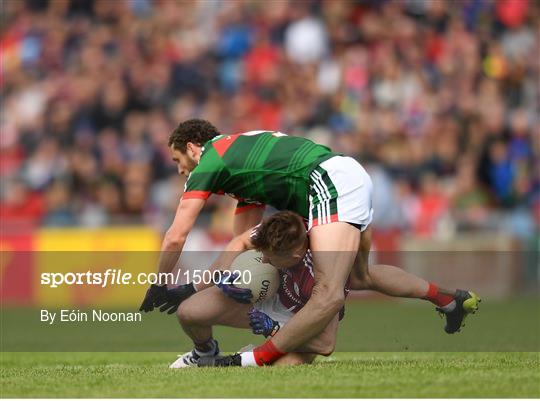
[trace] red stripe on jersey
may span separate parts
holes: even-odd
[[[236,134],[232,135],[229,135],[219,139],[217,141],[213,142],[213,146],[216,151],[220,157],[222,157],[228,149],[238,138],[241,134]]]
[[[337,213],[330,216],[330,219],[327,218],[327,222],[326,224],[333,222],[338,222],[338,215]],[[320,223],[318,218],[314,218],[312,223],[312,227],[317,226],[323,223]],[[331,221],[328,221],[329,220]]]
[[[184,193],[182,197],[182,199],[202,199],[206,200],[210,197],[211,193],[210,191],[199,191],[195,190],[193,191],[189,191]]]
[[[240,207],[237,207],[235,211],[235,215],[243,213],[249,210],[257,208],[261,208],[264,209],[266,205],[262,204],[251,204],[249,205],[244,206]]]

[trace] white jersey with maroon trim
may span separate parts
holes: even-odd
[[[312,290],[315,283],[313,271],[313,265],[311,251],[308,250],[301,263],[297,267],[289,269],[280,269],[280,285],[277,294],[282,304],[289,310],[294,313],[298,312],[307,302],[311,296]]]
[[[315,284],[313,269],[313,258],[311,250],[308,249],[301,263],[294,268],[284,269],[278,269],[280,277],[280,285],[276,295],[283,306],[290,312],[295,313],[299,311],[308,301],[311,296],[313,288]],[[250,235],[251,239],[255,236],[260,224],[253,228]],[[349,290],[346,285],[344,290],[346,295],[348,295]],[[340,310],[340,321],[343,316],[344,309]]]

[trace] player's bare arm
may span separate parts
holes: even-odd
[[[251,234],[254,227],[251,227],[240,234],[236,236],[230,241],[226,247],[218,256],[209,269],[210,271],[221,270],[225,270],[229,268],[236,257],[245,251],[253,249],[253,245],[251,239]],[[199,291],[211,287],[214,283],[201,283],[196,286],[196,290]]]
[[[253,249],[251,238],[253,227],[251,227],[244,232],[234,237],[220,254],[209,268],[210,271],[221,270],[227,270],[238,255],[248,250]],[[214,283],[208,283],[202,282],[196,285],[192,283],[179,285],[178,287],[168,290],[167,295],[167,302],[160,307],[160,311],[170,314],[174,313],[180,303],[198,291],[201,291],[214,285]],[[259,222],[264,209],[260,208],[254,208],[248,212],[235,215],[238,217],[243,215],[247,215],[241,218],[241,224],[246,225],[252,222]],[[173,250],[167,250],[162,253],[160,261],[176,263],[180,255],[180,251],[175,251],[176,247],[171,243],[166,244]],[[249,290],[239,291],[243,296],[248,296]],[[169,241],[176,241],[175,237],[171,237]],[[179,232],[180,240],[183,235]],[[163,261],[166,256],[169,260]],[[194,199],[186,202],[197,201]],[[164,239],[163,248],[166,245]],[[172,230],[168,230],[168,235]],[[172,228],[174,227],[174,222]]]
[[[158,266],[159,273],[167,273],[173,270],[179,257],[189,233],[192,229],[199,214],[205,204],[205,200],[199,199],[185,199],[180,202],[172,224],[165,234],[161,248],[161,255]]]
[[[264,206],[256,205],[248,205],[243,207],[245,208],[241,210],[242,206],[238,205],[235,213],[233,225],[233,235],[237,236],[242,234],[246,231],[251,229],[258,224],[259,224],[262,219],[265,210]]]
[[[205,203],[205,201],[200,199],[185,199],[180,202],[175,217],[171,226],[167,231],[162,242],[158,268],[159,273],[168,273],[172,271],[176,265],[188,235]],[[174,293],[167,292],[167,283],[162,281],[161,275],[158,275],[160,282],[150,286],[140,307],[140,311],[148,312],[152,311],[155,307],[160,307],[160,311],[168,311],[168,313],[173,313],[177,304],[194,293],[195,291],[192,286],[179,286]]]
[[[206,201],[212,192],[214,182],[209,181],[214,175],[203,172],[194,174],[194,170],[198,167],[203,150],[203,145],[218,134],[217,130],[210,123],[197,120],[195,123],[192,121],[182,125],[171,134],[168,145],[172,160],[176,163],[179,174],[188,177],[182,199],[178,207],[173,223],[166,233],[162,243],[158,269],[159,273],[168,273],[172,271],[176,264],[183,248],[185,241]],[[167,292],[166,283],[161,282],[150,286],[140,307],[140,311],[150,312],[157,306],[163,312],[174,313],[178,304],[195,292],[193,285],[189,284],[176,288],[174,292]]]
[[[241,234],[233,238],[219,255],[209,268],[210,271],[221,270],[227,270],[238,255],[248,250],[253,249],[251,238],[253,226]],[[171,289],[167,290],[167,302],[160,307],[160,311],[170,314],[174,313],[180,304],[182,302],[197,292],[209,288],[215,283],[203,281],[196,285],[193,283],[183,284]],[[248,219],[243,220],[243,223],[254,221],[260,221],[259,215],[261,208],[255,208]],[[172,263],[176,263],[175,260],[178,260],[180,253],[176,251],[165,252],[170,258]],[[238,289],[230,295],[234,295],[239,293],[244,297],[249,297],[249,290],[242,290]]]
[[[251,242],[250,235],[253,227],[260,223],[264,212],[264,205],[238,205],[234,217],[233,230],[234,238],[228,244],[224,250],[209,268],[210,271],[221,270],[226,270],[237,256],[241,253],[247,250],[253,249]],[[198,292],[213,285],[212,283],[201,283],[193,286]]]

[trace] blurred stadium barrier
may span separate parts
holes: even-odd
[[[485,297],[496,298],[503,298],[518,294],[522,288],[522,279],[525,268],[527,252],[521,250],[516,240],[508,236],[490,233],[475,234],[465,234],[451,241],[443,241],[432,239],[425,239],[421,240],[410,238],[403,241],[402,248],[403,261],[402,266],[411,272],[430,281],[442,283],[448,288],[471,288]]]
[[[90,305],[103,307],[132,306],[135,300],[139,299],[146,286],[124,285],[102,288],[98,286],[66,286],[54,289],[39,285],[41,272],[57,272],[62,273],[73,272],[100,271],[109,268],[121,268],[134,274],[155,271],[160,241],[160,235],[155,231],[146,227],[115,227],[91,230],[75,228],[49,229],[39,229],[21,234],[3,234],[0,240],[0,289],[2,305],[11,306],[48,306],[77,307]]]
[[[21,233],[2,233],[0,240],[0,289],[2,304],[6,306],[47,307],[85,307],[89,306],[133,308],[139,302],[146,285],[123,285],[102,287],[87,285],[65,286],[58,289],[40,285],[40,275],[44,272],[69,272],[104,271],[108,268],[122,269],[135,275],[141,272],[154,272],[159,252],[161,234],[151,228],[140,226],[127,227],[114,227],[89,230],[80,228],[38,229]],[[485,233],[472,233],[448,240],[424,238],[401,237],[398,232],[377,232],[374,238],[374,251],[372,255],[372,264],[393,264],[449,288],[473,288],[485,297],[496,298],[506,298],[522,294],[527,290],[538,291],[538,252],[522,249],[519,242],[508,236]],[[183,261],[182,265],[191,265],[204,269],[216,255],[206,249],[207,234],[204,230],[192,236],[188,249],[201,252],[187,252],[191,261]],[[364,293],[351,296],[372,297],[374,293]]]

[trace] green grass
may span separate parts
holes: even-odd
[[[81,324],[47,325],[39,322],[39,312],[34,310],[3,310],[0,317],[2,340],[0,397],[291,397],[431,397],[540,397],[540,319],[538,299],[531,298],[502,302],[484,301],[478,314],[468,318],[467,326],[462,333],[449,336],[442,331],[443,323],[426,302],[348,302],[345,320],[341,323],[338,341],[338,351],[330,358],[319,358],[313,366],[236,369],[186,369],[173,372],[166,367],[177,355],[190,349],[190,342],[180,330],[174,318],[157,313],[146,314],[142,323],[126,325],[118,324]],[[259,343],[263,340],[244,330],[217,328],[214,334],[225,350],[234,350],[250,342]]]
[[[2,355],[1,397],[203,397],[251,397],[255,398],[268,397],[406,397],[540,397],[540,366],[538,353],[339,353],[328,359],[322,359],[311,366],[291,367],[186,369],[173,372],[166,367],[175,355],[163,353],[6,353]]]
[[[440,352],[461,351],[540,351],[540,304],[537,298],[523,298],[509,301],[497,301],[483,300],[479,313],[468,318],[463,332],[450,336],[443,332],[444,321],[437,316],[432,305],[423,301],[409,300],[401,302],[361,301],[347,302],[345,318],[340,324],[337,351],[345,352],[402,351],[436,351]],[[143,321],[136,323],[56,323],[52,325],[40,322],[39,310],[23,309],[4,309],[0,315],[2,339],[1,344],[3,351],[74,351],[175,352],[189,349],[192,343],[181,331],[175,316],[154,312],[143,315]],[[220,340],[221,348],[227,350],[236,350],[247,344],[260,342],[262,338],[251,335],[250,331],[218,327],[215,331],[215,337]]]

